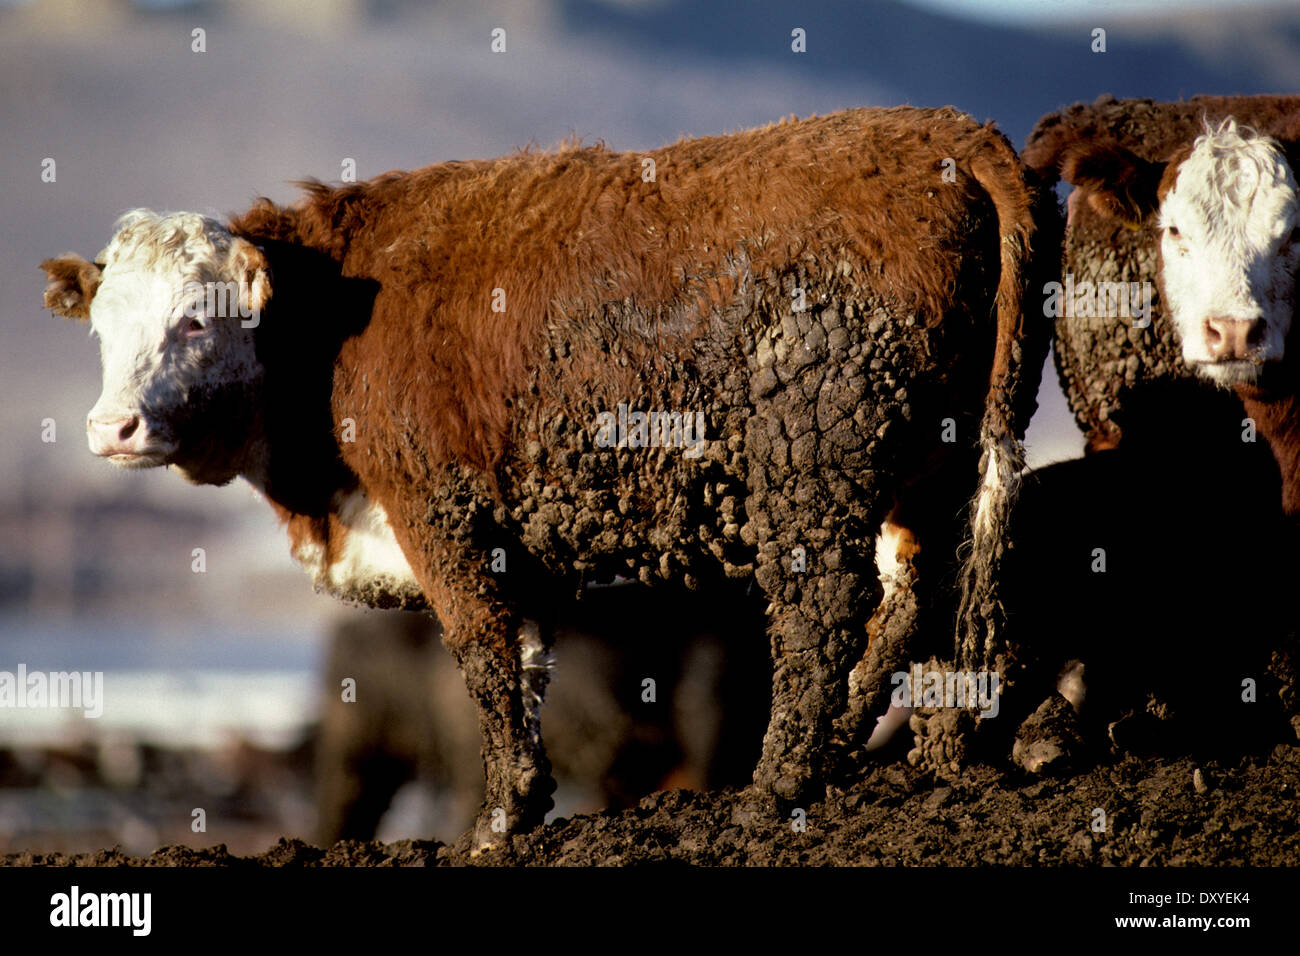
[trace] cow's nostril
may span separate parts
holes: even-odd
[[[1217,354],[1220,349],[1222,348],[1224,337],[1222,328],[1215,322],[1211,320],[1207,320],[1204,324],[1203,331],[1205,342],[1208,350],[1212,356]]]
[[[1215,362],[1237,361],[1247,359],[1251,349],[1261,341],[1265,330],[1263,321],[1259,319],[1240,319],[1225,317],[1212,317],[1204,321],[1203,332],[1206,346],[1210,359]]]
[[[140,423],[140,419],[138,415],[133,415],[124,422],[119,432],[119,439],[124,441],[129,439],[135,433],[138,428]]]

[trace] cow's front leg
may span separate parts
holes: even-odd
[[[444,645],[455,658],[478,716],[485,776],[484,802],[474,827],[475,848],[504,842],[509,834],[523,832],[541,823],[552,805],[551,796],[555,789],[542,740],[539,711],[548,678],[551,622],[525,622],[516,601],[505,590],[497,575],[486,570],[492,566],[487,554],[477,548],[431,549],[426,566],[439,569],[429,575],[428,594],[442,621]]]
[[[539,713],[549,673],[549,640],[539,625],[508,619],[490,624],[488,631],[470,632],[461,640],[450,627],[444,640],[459,664],[466,686],[478,712],[485,777],[484,803],[474,826],[474,845],[479,848],[503,842],[509,834],[525,831],[541,823],[553,804],[551,797],[555,789],[542,740]]]
[[[554,785],[541,737],[539,711],[547,681],[552,622],[549,617],[539,625],[525,622],[522,609],[550,607],[535,582],[541,579],[534,569],[520,569],[517,556],[508,569],[503,558],[509,544],[479,525],[459,520],[457,514],[434,512],[430,521],[421,506],[408,507],[403,515],[401,499],[394,502],[393,512],[403,516],[392,528],[428,601],[443,623],[442,643],[455,658],[478,716],[485,778],[484,802],[474,828],[475,847],[503,843],[509,834],[525,831],[540,823],[551,808]],[[456,483],[429,496],[436,501],[455,501],[458,495],[477,494],[480,502],[472,511],[480,515],[490,511],[490,498],[480,491]]]

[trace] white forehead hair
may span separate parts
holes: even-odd
[[[1228,117],[1215,128],[1206,121],[1205,132],[1194,141],[1192,150],[1180,168],[1177,181],[1162,214],[1162,226],[1168,226],[1173,213],[1192,213],[1214,230],[1246,231],[1252,220],[1275,221],[1284,217],[1296,203],[1296,181],[1277,143],[1248,127],[1239,127],[1234,118]],[[1194,224],[1184,220],[1176,223],[1184,231]]]
[[[97,258],[107,266],[192,277],[212,277],[220,274],[230,254],[234,239],[226,228],[217,220],[190,212],[161,214],[145,208],[137,208],[126,213],[116,221],[113,238]]]

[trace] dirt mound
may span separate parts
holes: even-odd
[[[1126,757],[1070,778],[1038,779],[986,766],[972,766],[946,779],[899,764],[874,767],[852,789],[827,791],[826,800],[808,806],[803,828],[754,810],[745,792],[666,791],[652,795],[630,810],[562,818],[497,850],[472,855],[467,834],[454,846],[418,840],[386,844],[345,841],[324,849],[285,839],[257,857],[231,856],[223,846],[199,850],[167,846],[144,858],[109,850],[74,856],[23,853],[4,857],[6,865],[297,867],[314,866],[534,865],[614,865],[687,864],[709,866],[762,865],[1169,865],[1274,866],[1300,863],[1300,746],[1283,744],[1266,756],[1211,761]]]

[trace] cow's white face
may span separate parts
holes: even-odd
[[[1165,307],[1181,339],[1184,357],[1200,374],[1224,386],[1255,383],[1265,364],[1281,361],[1297,304],[1296,274],[1300,264],[1300,242],[1296,178],[1276,144],[1261,137],[1243,137],[1231,120],[1198,139],[1187,158],[1165,175],[1177,176],[1160,205],[1161,284]]]
[[[103,390],[86,420],[90,451],[126,468],[174,465],[192,480],[220,484],[233,478],[245,464],[248,436],[252,434],[263,370],[256,354],[254,331],[270,290],[265,260],[251,243],[231,236],[218,222],[192,214],[159,215],[139,209],[125,216],[104,255],[104,267],[89,307],[89,319],[102,347]]]

